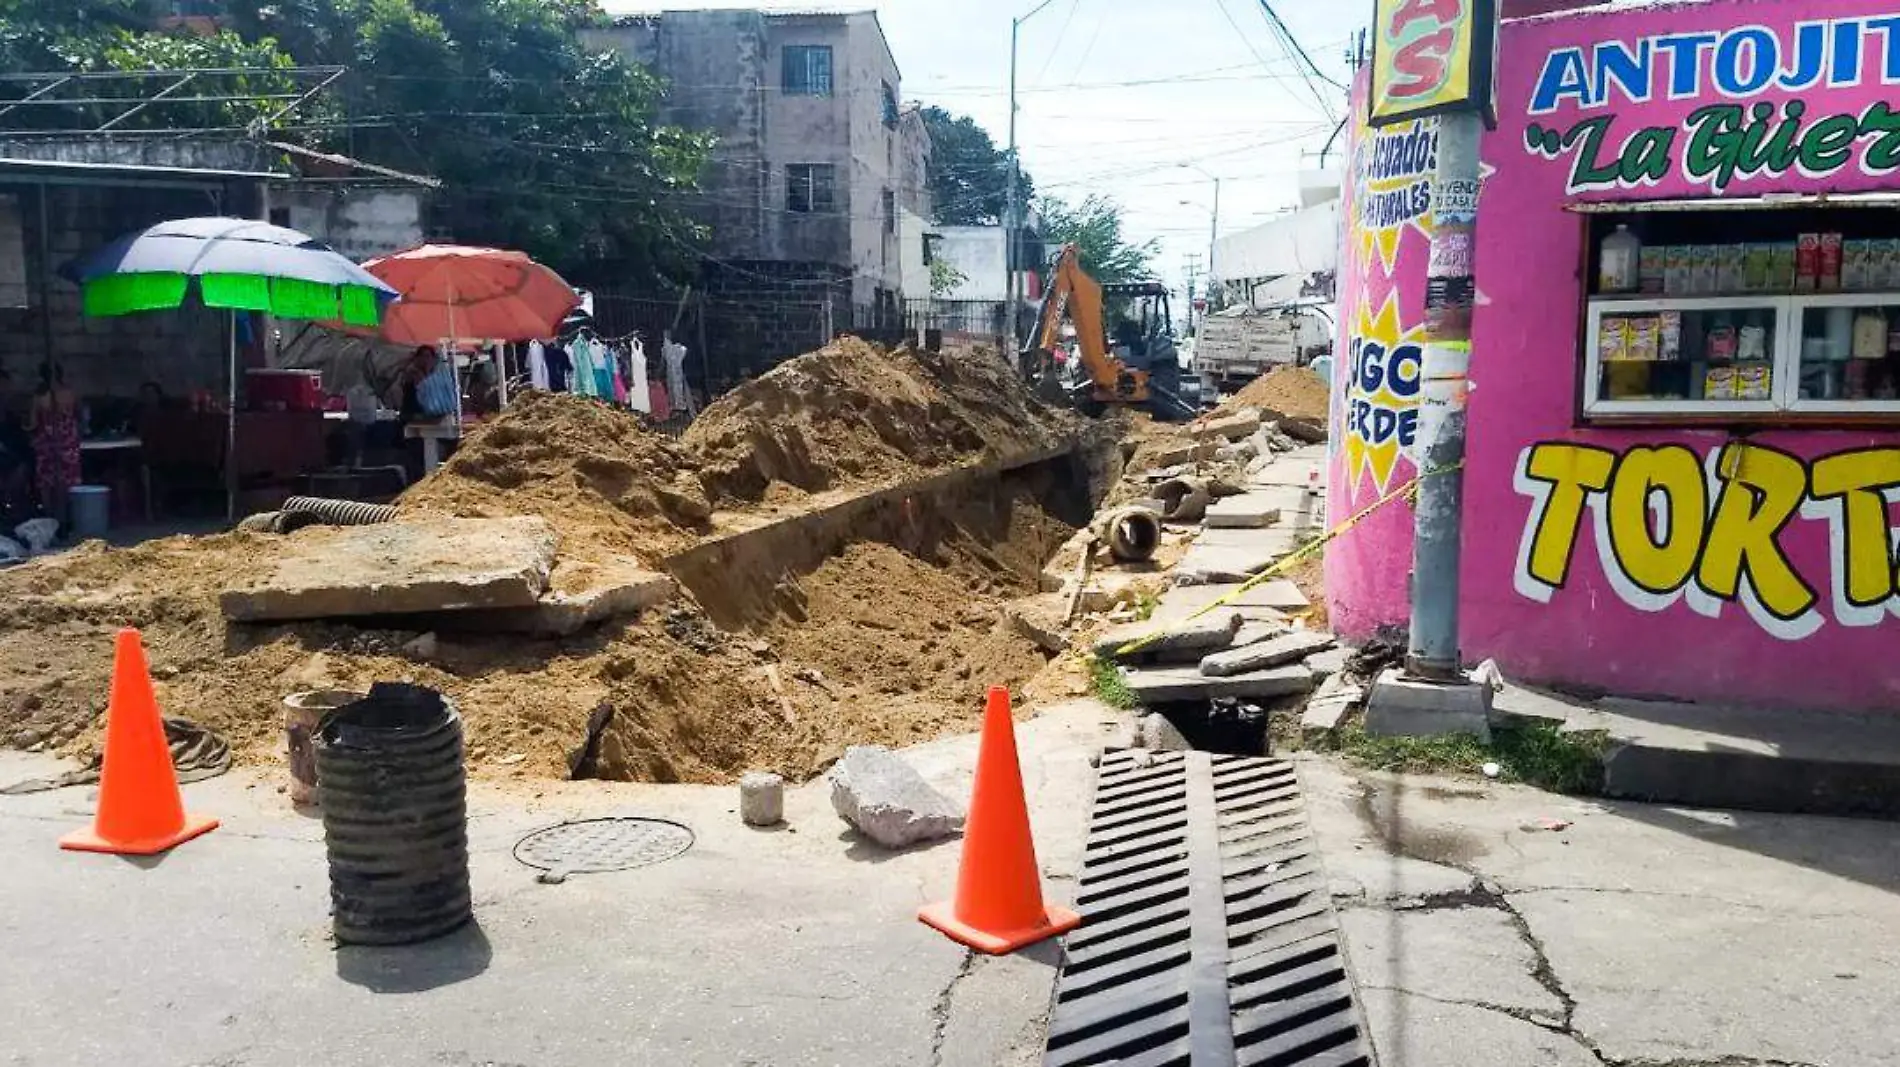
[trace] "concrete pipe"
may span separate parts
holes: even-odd
[[[1196,522],[1203,518],[1212,498],[1208,485],[1204,480],[1193,478],[1173,478],[1158,484],[1152,494],[1163,503],[1161,517],[1171,522]]]
[[[1106,543],[1113,558],[1123,563],[1144,562],[1152,559],[1161,542],[1161,518],[1149,508],[1129,507],[1113,511],[1102,517],[1096,527],[1100,540]]]

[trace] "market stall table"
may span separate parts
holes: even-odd
[[[143,514],[146,522],[153,522],[153,505],[150,467],[144,456],[144,444],[142,438],[135,436],[123,436],[108,438],[81,440],[80,447],[82,461],[87,454],[99,455],[135,451],[139,453],[138,461]]]

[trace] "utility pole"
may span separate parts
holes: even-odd
[[[1434,228],[1430,246],[1426,304],[1426,340],[1415,454],[1420,487],[1415,516],[1414,567],[1407,670],[1416,677],[1442,682],[1463,681],[1458,647],[1461,520],[1472,311],[1475,293],[1472,257],[1479,183],[1479,144],[1483,127],[1479,113],[1467,111],[1442,115],[1438,125],[1437,164],[1432,201]]]
[[[1216,175],[1213,179],[1214,190],[1209,245],[1207,258],[1208,268],[1208,283],[1207,290],[1209,311],[1214,310],[1214,297],[1215,287],[1220,284],[1220,277],[1217,271],[1216,248],[1218,237],[1221,180]]]
[[[1021,228],[1021,214],[1019,202],[1017,124],[1017,66],[1020,25],[1047,7],[1054,0],[1043,0],[1025,14],[1011,19],[1008,91],[1007,155],[1009,169],[1006,180],[1005,239],[1005,259],[1007,279],[1007,328],[1013,355],[1020,342],[1018,325],[1021,296],[1018,234]]]
[[[1184,255],[1184,272],[1187,280],[1188,312],[1188,324],[1191,328],[1195,326],[1194,297],[1196,286],[1201,274],[1199,254],[1189,253]],[[1205,312],[1201,318],[1205,319]]]

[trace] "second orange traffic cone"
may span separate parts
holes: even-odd
[[[1003,954],[1073,929],[1082,921],[1072,910],[1044,905],[1017,751],[1008,689],[997,687],[989,691],[955,899],[920,908],[919,918],[961,944],[992,955]]]
[[[150,855],[162,852],[217,827],[217,819],[186,815],[138,631],[130,628],[118,632],[111,685],[97,811],[92,829],[70,833],[59,841],[63,849],[130,855]]]

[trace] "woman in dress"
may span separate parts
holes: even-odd
[[[36,485],[42,509],[63,524],[67,521],[67,490],[80,482],[80,445],[78,403],[76,395],[64,385],[63,368],[49,363],[40,367],[40,383],[30,411],[30,423],[36,468]]]

